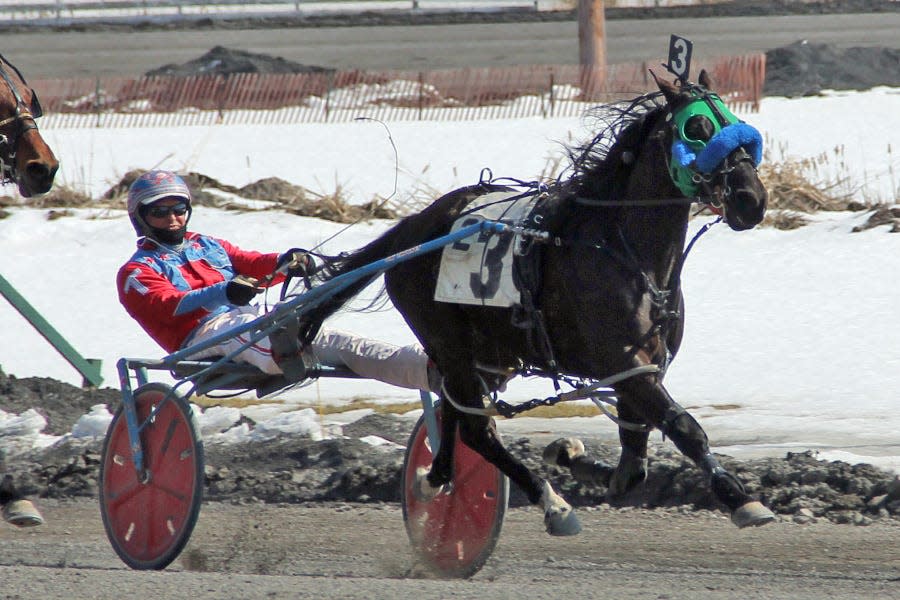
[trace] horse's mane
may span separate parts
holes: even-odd
[[[595,118],[602,126],[594,138],[587,143],[567,149],[572,162],[572,176],[554,186],[559,194],[550,194],[556,198],[547,212],[548,221],[552,221],[566,212],[564,199],[579,196],[601,199],[616,199],[625,187],[633,166],[648,135],[665,112],[660,92],[654,92],[626,101],[599,106],[588,113],[588,118]],[[405,217],[384,234],[361,249],[335,256],[319,255],[324,263],[315,279],[325,281],[374,261],[422,242],[438,227],[448,226],[447,211],[436,203],[420,213]],[[335,312],[379,275],[377,273],[334,295],[308,314],[309,321],[318,324]],[[453,195],[458,198],[465,192],[479,194],[485,191],[481,184],[458,190]],[[315,325],[309,330],[313,332],[319,328]]]
[[[665,104],[660,101],[662,93],[652,92],[637,97],[631,100],[598,106],[588,112],[587,118],[596,120],[600,125],[593,139],[581,145],[568,148],[568,153],[572,162],[572,175],[563,185],[579,196],[605,200],[619,199],[643,144],[660,117],[665,114]]]

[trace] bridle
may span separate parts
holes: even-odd
[[[8,61],[0,53],[0,76],[12,94],[16,104],[14,114],[0,121],[0,132],[11,125],[15,125],[12,135],[0,133],[0,182],[17,181],[18,175],[15,165],[15,161],[18,145],[23,135],[30,130],[38,130],[36,121],[42,114],[42,109],[35,92],[31,88],[31,105],[27,104],[10,74],[4,65],[9,66],[27,87],[27,82],[17,68]]]
[[[713,213],[723,215],[724,201],[733,194],[728,181],[729,175],[743,162],[749,162],[754,169],[761,158],[762,141],[758,131],[738,119],[726,106],[719,96],[698,85],[687,83],[686,87],[692,98],[684,105],[666,114],[672,146],[666,148],[669,158],[669,171],[674,184],[685,196],[708,206]],[[687,134],[687,124],[693,117],[705,117],[712,126],[712,135],[707,139],[697,139]],[[745,144],[751,148],[752,155],[745,149]],[[723,144],[726,137],[730,140]]]

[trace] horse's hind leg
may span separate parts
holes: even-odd
[[[449,403],[442,402],[441,418],[440,425],[441,433],[440,438],[441,442],[437,453],[433,454],[430,468],[419,467],[417,470],[414,491],[419,500],[426,501],[433,499],[437,494],[444,490],[445,486],[451,482],[453,475],[454,442],[459,416],[459,411]]]
[[[729,509],[734,523],[739,527],[761,525],[774,520],[774,514],[757,500],[748,495],[740,481],[725,469],[710,452],[707,435],[697,421],[672,399],[661,383],[645,378],[636,377],[617,385],[621,405],[625,402],[630,410],[643,413],[643,418],[663,432],[683,454],[704,470],[710,478],[711,488],[717,499]]]
[[[509,453],[500,440],[493,419],[487,416],[461,412],[454,404],[473,406],[472,402],[462,404],[460,398],[481,398],[480,381],[476,377],[445,374],[442,402],[442,442],[437,453],[433,458],[430,473],[417,473],[417,486],[421,495],[436,494],[453,479],[453,444],[446,441],[452,440],[458,428],[461,441],[495,466],[521,488],[532,504],[541,504],[544,510],[544,518],[547,531],[552,535],[575,535],[582,529],[571,506],[553,490],[549,483],[533,474],[524,464]],[[447,400],[448,393],[454,402]]]
[[[570,504],[554,491],[549,483],[531,472],[524,464],[509,453],[500,440],[494,421],[490,417],[466,414],[461,416],[459,427],[462,441],[476,451],[488,461],[495,465],[524,491],[532,504],[541,504],[544,510],[544,519],[547,530],[551,535],[564,536],[575,535],[581,531],[581,526]]]

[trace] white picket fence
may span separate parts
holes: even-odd
[[[473,10],[484,11],[517,9],[554,10],[564,7],[569,0],[3,0],[0,4],[0,24],[30,24],[76,22],[96,20],[174,20],[198,18],[248,16],[301,15],[373,11],[462,11]]]

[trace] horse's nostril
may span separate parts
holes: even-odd
[[[26,166],[23,179],[25,181],[20,180],[20,185],[23,184],[34,194],[42,194],[47,192],[51,189],[56,172],[58,168],[58,164],[50,164],[40,161],[31,161]]]
[[[761,195],[752,189],[742,188],[733,191],[727,212],[729,225],[737,231],[753,228],[763,220],[765,213],[767,201],[767,197],[765,193]]]

